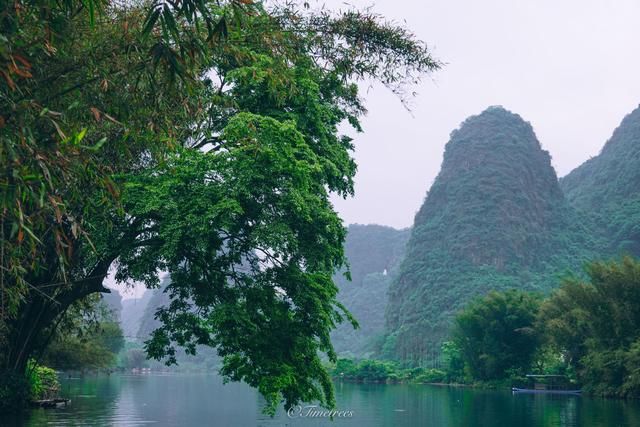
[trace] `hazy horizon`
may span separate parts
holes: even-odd
[[[445,145],[451,132],[468,116],[478,114],[491,105],[501,105],[531,123],[543,149],[549,151],[557,176],[563,176],[599,152],[624,117],[640,104],[640,58],[633,54],[640,49],[640,30],[635,21],[640,14],[640,3],[625,0],[617,2],[572,0],[561,3],[546,1],[532,3],[492,0],[480,3],[459,0],[445,1],[380,0],[374,3],[357,1],[349,3],[359,9],[372,5],[372,10],[398,22],[402,22],[431,47],[436,58],[446,63],[445,67],[415,88],[419,95],[412,100],[412,112],[407,112],[396,97],[383,87],[373,87],[364,95],[369,113],[363,120],[364,133],[355,135],[355,156],[358,166],[355,197],[345,200],[333,197],[334,204],[345,223],[378,224],[402,228],[411,226],[415,215],[439,170]],[[331,0],[326,6],[333,8],[345,8],[347,3]]]

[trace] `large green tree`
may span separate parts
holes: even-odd
[[[343,263],[344,227],[329,202],[329,194],[351,195],[355,169],[350,138],[339,135],[338,126],[346,121],[359,130],[358,117],[365,112],[357,91],[357,80],[375,78],[399,93],[424,73],[438,68],[425,46],[405,30],[368,13],[348,12],[336,15],[276,3],[264,5],[245,0],[214,2],[176,1],[133,4],[95,0],[55,2],[39,0],[3,3],[0,57],[0,177],[1,199],[0,343],[5,350],[0,356],[1,379],[22,373],[29,357],[46,345],[54,326],[70,307],[94,293],[109,292],[102,283],[111,267],[120,281],[140,280],[150,287],[158,286],[157,272],[169,271],[171,303],[157,312],[162,324],[147,345],[149,355],[174,361],[175,344],[194,352],[197,345],[213,345],[224,358],[223,374],[229,379],[246,381],[264,393],[272,411],[281,400],[288,406],[302,400],[318,400],[329,406],[334,403],[331,382],[319,359],[322,352],[335,359],[328,334],[348,314],[338,303],[332,275]]]
[[[454,343],[458,347],[468,373],[476,380],[488,380],[503,379],[514,373],[522,374],[530,368],[540,344],[539,334],[534,327],[541,300],[541,296],[516,290],[509,290],[502,292],[493,291],[484,297],[475,300],[459,313],[455,320],[453,334]]]

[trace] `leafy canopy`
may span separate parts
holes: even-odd
[[[367,12],[330,13],[299,8],[293,4],[263,4],[250,1],[121,3],[106,1],[19,1],[1,6],[3,47],[0,51],[0,167],[2,252],[0,342],[9,350],[0,356],[0,370],[21,370],[32,353],[44,347],[53,324],[75,303],[96,292],[107,292],[101,283],[112,265],[119,281],[141,280],[150,288],[158,285],[157,273],[163,269],[171,274],[170,303],[156,313],[163,323],[146,346],[150,356],[174,361],[176,344],[194,353],[197,344],[214,345],[224,358],[223,374],[229,379],[246,381],[266,395],[271,412],[281,400],[289,407],[301,400],[318,400],[330,407],[335,402],[329,378],[320,361],[320,352],[335,357],[328,335],[339,321],[350,317],[337,301],[332,275],[343,263],[344,228],[329,202],[329,194],[352,195],[355,169],[350,138],[340,135],[337,127],[345,121],[360,130],[358,119],[365,111],[357,92],[357,80],[373,78],[399,92],[425,73],[440,68],[425,46],[406,30]]]

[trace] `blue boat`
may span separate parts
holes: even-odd
[[[530,388],[526,388],[512,387],[512,393],[545,394],[577,395],[581,394],[583,390],[570,388],[571,385],[566,376],[562,375],[536,375],[530,374],[526,376],[531,386]]]

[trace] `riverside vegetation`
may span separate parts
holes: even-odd
[[[637,308],[640,303],[640,262],[629,256],[619,261],[590,263],[586,269],[588,278],[566,277],[558,289],[545,298],[541,294],[512,289],[500,292],[493,291],[472,301],[455,317],[450,340],[442,344],[442,362],[439,368],[416,367],[391,361],[339,359],[332,372],[335,377],[349,380],[369,382],[397,382],[460,383],[497,387],[507,387],[524,382],[527,373],[565,375],[575,384],[580,384],[586,392],[604,396],[627,397],[640,397],[640,317]]]

